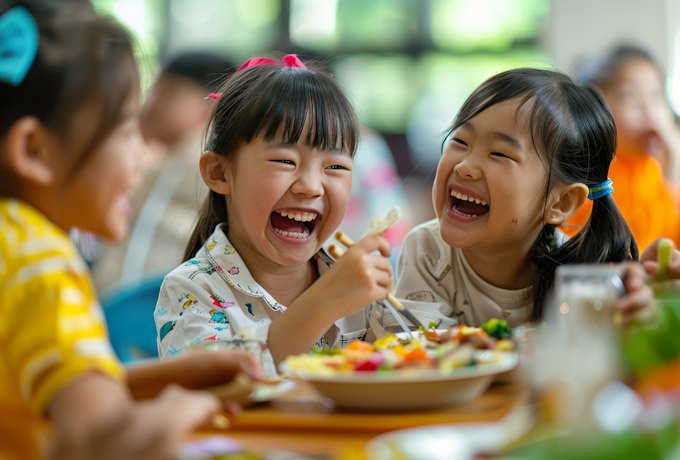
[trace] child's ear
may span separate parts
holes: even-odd
[[[6,137],[6,160],[11,170],[21,179],[41,185],[48,185],[55,179],[54,160],[52,153],[52,144],[48,141],[49,134],[38,118],[26,116],[21,118],[11,125]]]
[[[544,214],[544,221],[546,224],[561,225],[584,204],[588,193],[588,189],[583,183],[574,184],[555,187],[550,195],[550,198]]]
[[[210,189],[225,196],[231,194],[232,180],[231,162],[223,156],[214,152],[206,151],[201,156],[199,164],[200,171],[203,179]]]

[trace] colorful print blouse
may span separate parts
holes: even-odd
[[[269,350],[263,345],[267,343],[269,328],[275,316],[286,310],[286,306],[282,305],[255,280],[223,231],[224,226],[218,226],[196,256],[175,269],[165,277],[154,314],[158,335],[159,354],[161,358],[182,353],[193,346],[202,346],[217,342],[223,347],[246,350],[255,353],[261,358],[264,370],[269,375],[277,375],[277,370]],[[319,341],[319,345],[343,346],[353,340],[365,338],[369,330],[368,317],[375,308],[371,306],[361,310],[351,316],[340,319]],[[327,265],[319,266],[319,273],[327,271]]]

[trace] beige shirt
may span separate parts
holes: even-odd
[[[93,276],[97,290],[100,294],[119,283],[136,282],[148,277],[164,275],[181,263],[182,256],[198,217],[200,206],[207,193],[207,188],[201,179],[198,164],[201,152],[201,131],[189,136],[160,163],[148,171],[131,199],[135,213],[127,238],[122,242],[111,244],[104,244],[93,270]]]
[[[485,281],[474,271],[465,258],[462,250],[448,246],[441,238],[438,219],[421,224],[413,229],[404,240],[397,268],[398,276],[395,295],[426,325],[436,321],[441,329],[460,322],[472,326],[478,326],[492,318],[504,319],[513,327],[528,321],[533,307],[533,287],[514,290],[501,289]],[[389,317],[385,316],[386,327],[392,326]]]

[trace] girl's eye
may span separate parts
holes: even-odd
[[[274,162],[289,165],[295,165],[294,161],[286,159],[278,159],[276,160],[271,160]]]
[[[338,164],[336,164],[328,166],[328,169],[335,170],[348,170],[348,168],[342,165]]]
[[[465,146],[467,147],[468,145],[463,139],[457,138],[452,138],[451,142],[456,144],[458,145]]]
[[[490,156],[498,158],[506,158],[510,160],[514,160],[514,158],[504,153],[496,151],[492,151],[491,153],[490,151]]]

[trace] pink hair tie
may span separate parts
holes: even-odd
[[[247,60],[242,65],[238,67],[237,71],[239,71],[252,67],[267,65],[275,65],[280,63],[282,65],[291,68],[304,68],[306,67],[302,61],[294,54],[288,54],[282,58],[280,62],[275,60],[275,59],[263,57],[254,57]]]
[[[222,93],[210,93],[203,99],[206,100],[210,99],[214,100],[218,100],[222,97]]]
[[[292,68],[304,68],[306,67],[302,61],[298,58],[296,54],[289,54],[285,56],[284,56],[281,61],[285,66]]]

